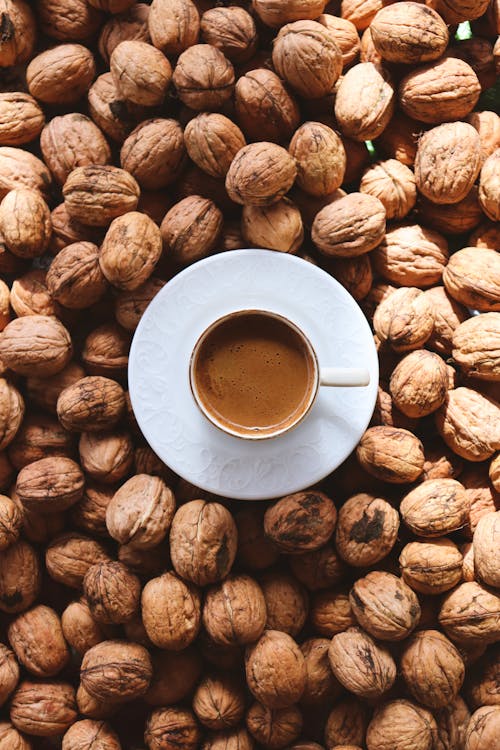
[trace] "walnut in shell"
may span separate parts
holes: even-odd
[[[21,664],[31,673],[38,677],[51,677],[60,672],[68,663],[70,655],[62,630],[60,618],[54,610],[44,605],[38,605],[20,615],[9,624],[8,633],[9,642]]]
[[[474,532],[473,541],[474,569],[479,580],[485,584],[496,588],[500,588],[499,544],[498,539],[500,532],[500,511],[489,513],[480,518]]]
[[[208,590],[203,610],[203,623],[207,632],[215,643],[223,645],[242,645],[255,642],[262,634],[266,625],[266,602],[261,588],[253,579],[245,575],[234,575],[228,577],[221,583]]]
[[[92,119],[105,134],[118,143],[122,143],[137,124],[137,120],[145,118],[145,109],[123,99],[116,87],[111,72],[99,76],[89,90],[88,97],[89,113]]]
[[[87,747],[92,747],[96,750],[121,750],[121,745],[118,736],[108,724],[101,720],[83,719],[72,725],[65,734],[62,743],[62,750],[83,750]]]
[[[500,148],[498,148],[486,159],[480,173],[479,192],[479,201],[484,212],[491,221],[500,221],[500,181],[498,175],[500,167]]]
[[[0,694],[0,705],[4,704],[18,683],[20,671],[18,663],[15,654],[5,644],[0,644],[0,677],[1,681]],[[0,740],[0,748],[2,744]],[[0,738],[1,741],[1,733]]]
[[[106,484],[113,484],[128,476],[133,464],[133,446],[131,438],[127,432],[83,432],[79,442],[79,454],[82,467],[89,476],[96,481]]]
[[[339,510],[338,520],[335,535],[335,546],[340,556],[350,565],[356,567],[366,567],[380,561],[388,555],[396,541],[399,528],[399,514],[386,500],[372,495],[361,493],[349,498]]]
[[[183,650],[197,637],[201,620],[201,597],[197,588],[193,585],[184,581],[174,573],[169,572],[148,581],[143,590],[141,603],[143,623],[149,638],[157,647],[175,651]]]
[[[372,571],[354,583],[349,596],[352,610],[360,626],[377,639],[388,641],[400,641],[407,637],[418,624],[421,613],[420,606],[416,595],[410,587],[400,578],[390,573],[379,571]]]
[[[137,474],[119,488],[108,505],[106,512],[106,523],[109,535],[121,543],[142,549],[148,549],[156,546],[164,539],[171,524],[175,509],[175,498],[171,491],[159,477],[142,474]]]
[[[257,15],[264,24],[273,28],[279,28],[285,24],[300,20],[313,20],[319,16],[323,11],[326,4],[324,0],[253,0],[253,9]]]
[[[149,6],[143,3],[136,3],[131,6],[127,12],[112,16],[104,25],[101,29],[99,37],[98,45],[101,56],[108,65],[110,58],[113,51],[120,42],[128,40],[150,41],[150,37],[148,27],[148,18],[150,10]]]
[[[322,253],[328,256],[352,257],[361,255],[368,252],[378,245],[383,238],[385,231],[385,223],[386,213],[383,205],[378,198],[360,193],[351,193],[322,208],[316,215],[312,227],[312,238],[314,243]]]
[[[18,188],[10,191],[0,203],[0,222],[4,240],[9,250],[15,255],[22,258],[32,258],[40,256],[46,251],[50,241],[52,229],[50,211],[44,199],[37,190],[30,188]]]
[[[306,122],[298,128],[294,134],[289,146],[289,152],[296,161],[297,167],[297,185],[308,194],[316,196],[326,196],[339,188],[343,181],[346,167],[346,154],[344,146],[338,135],[329,127],[320,122]]]
[[[25,680],[19,684],[12,698],[10,710],[10,718],[14,726],[22,732],[39,737],[51,737],[61,735],[73,724],[77,717],[77,710],[74,687],[68,683],[52,681],[39,682]]]
[[[264,509],[260,507],[247,507],[235,513],[234,518],[236,523],[238,536],[237,553],[237,558],[247,570],[261,570],[272,566],[277,560],[280,554],[273,543],[265,534],[263,526]]]
[[[310,620],[316,632],[325,637],[331,637],[337,633],[342,632],[356,623],[351,607],[347,589],[330,588],[323,591],[318,591],[311,600],[310,616]]]
[[[0,495],[0,552],[6,549],[16,542],[17,542],[23,525],[23,519],[22,512],[18,505],[5,495]]]
[[[388,229],[383,240],[370,256],[375,270],[390,282],[403,286],[415,286],[421,288],[427,287],[439,282],[448,259],[448,244],[445,237],[434,231],[423,227],[417,224],[401,224],[395,225]]]
[[[377,708],[367,729],[366,744],[368,750],[391,750],[408,747],[414,750],[432,750],[437,733],[437,726],[433,715],[427,710],[408,700],[399,699],[382,704]]]
[[[36,21],[29,3],[24,0],[2,0],[1,8],[3,32],[0,47],[0,69],[26,62],[32,55],[36,41]]]
[[[354,62],[359,54],[360,46],[360,40],[356,28],[352,22],[348,20],[328,13],[325,13],[317,18],[317,21],[328,28],[333,34],[335,41],[341,52],[342,58],[342,63],[344,68]]]
[[[402,219],[412,210],[416,202],[417,193],[414,174],[411,169],[396,159],[391,159],[384,161],[380,161],[368,167],[363,174],[360,184],[360,192],[378,198],[385,208],[387,219]]]
[[[74,446],[72,437],[60,424],[58,420],[50,416],[33,413],[27,416],[9,449],[9,458],[17,470],[27,465],[44,457],[55,456],[73,457],[74,453]]]
[[[149,686],[152,676],[152,665],[148,651],[142,646],[138,644],[119,640],[108,640],[100,643],[88,650],[84,656],[81,666],[80,677],[82,684],[89,693],[99,700],[120,703],[136,699],[145,694]]]
[[[309,608],[308,595],[303,587],[294,577],[287,574],[274,571],[269,571],[258,580],[264,596],[267,614],[266,629],[275,630],[287,633],[293,637],[298,636],[306,621]]]
[[[500,381],[500,313],[491,312],[474,316],[460,324],[453,333],[453,358],[459,365],[462,371],[468,375],[481,380],[492,381]]]
[[[335,506],[332,500],[322,492],[306,491],[286,496],[272,505],[266,512],[264,518],[264,529],[266,534],[276,545],[280,551],[297,554],[320,548],[327,542],[333,533],[336,524],[337,514]]]
[[[400,506],[400,511],[404,522],[412,530],[414,534],[425,537],[438,537],[462,528],[466,522],[468,514],[468,504],[463,485],[455,479],[447,478],[424,481],[404,496]]]
[[[87,241],[91,241],[95,244],[100,244],[102,237],[102,230],[97,228],[90,228],[77,221],[70,218],[66,210],[65,204],[61,203],[51,212],[52,230],[51,240],[49,246],[49,250],[51,254],[56,255],[68,245],[78,242]]]
[[[24,611],[32,605],[38,596],[41,584],[41,573],[37,555],[33,547],[22,539],[0,552],[0,611],[11,614]]]
[[[423,134],[419,141],[415,162],[415,178],[418,191],[435,204],[454,204],[465,198],[471,189],[479,173],[481,162],[480,140],[479,135],[473,126],[463,122],[449,122],[434,128]]]
[[[63,612],[61,616],[61,624],[63,635],[65,640],[78,655],[82,656],[91,648],[107,638],[106,631],[106,626],[101,625],[93,618],[86,600],[83,598],[69,604]]]
[[[235,106],[239,124],[242,130],[250,140],[267,141],[281,143],[288,140],[300,124],[300,115],[298,104],[288,91],[278,76],[272,71],[265,68],[258,68],[248,72],[239,78],[235,87]]]
[[[16,485],[16,491],[22,504],[29,510],[39,513],[49,513],[64,510],[70,507],[82,497],[84,485],[83,473],[77,463],[67,457],[49,457],[34,462],[26,466],[19,472]]]
[[[207,9],[202,17],[200,25],[202,40],[207,43],[217,48],[232,62],[241,63],[253,56],[257,46],[257,33],[253,17],[240,6],[216,7]]]
[[[236,124],[222,114],[205,112],[192,119],[186,126],[184,133],[184,139],[189,156],[196,165],[205,172],[216,178],[224,178],[234,157],[238,151],[247,144],[243,134]],[[244,10],[236,8],[214,8],[213,11],[218,12],[226,10]]]
[[[53,298],[66,307],[72,309],[80,309],[89,307],[97,302],[103,295],[109,286],[99,264],[99,248],[91,242],[76,242],[65,247],[54,259],[47,273],[47,286]]]
[[[122,388],[117,382],[107,378],[96,376],[91,376],[83,378],[62,391],[57,402],[57,412],[60,423],[69,431],[96,431],[112,428],[120,418],[125,408],[125,396]]]
[[[475,581],[462,583],[444,597],[439,614],[439,623],[450,638],[460,644],[471,642],[481,642],[485,644],[496,642],[500,636],[500,596],[492,590],[485,588]]]
[[[168,55],[178,55],[196,43],[198,39],[200,26],[199,15],[195,3],[189,0],[153,0],[148,18],[148,28],[154,46]]]
[[[378,305],[373,318],[374,331],[382,342],[387,342],[396,352],[403,352],[418,349],[430,338],[434,327],[434,317],[432,307],[422,291],[414,287],[403,287],[396,290]]]
[[[441,286],[437,286],[430,289],[425,292],[425,296],[430,303],[434,314],[434,329],[431,335],[427,342],[428,347],[439,354],[444,355],[451,355],[453,348],[453,336],[454,332],[469,316],[467,309],[449,295],[445,287]]]
[[[299,210],[293,202],[286,197],[270,206],[256,206],[248,205],[243,207],[241,230],[243,238],[249,246],[269,249],[287,253],[296,253],[302,244],[304,233],[301,215]]]
[[[20,392],[9,381],[4,378],[0,378],[0,450],[4,450],[14,439],[22,423],[25,413],[25,407],[24,400]]]
[[[423,349],[411,352],[400,361],[393,372],[390,381],[390,391],[394,402],[398,409],[408,416],[419,418],[427,415],[437,410],[445,400],[448,388],[448,375],[445,363],[439,355]]]
[[[63,187],[63,193],[68,214],[74,219],[93,226],[106,226],[114,219],[136,208],[140,192],[139,186],[133,177],[126,171],[113,166],[103,165],[89,165],[91,166],[78,167],[70,173]]]
[[[84,0],[66,0],[63,6],[59,0],[38,0],[37,5],[37,13],[41,30],[50,37],[63,41],[80,41],[88,39],[96,34],[104,19],[104,15]]]
[[[486,110],[472,112],[467,118],[467,122],[474,126],[480,135],[481,143],[481,162],[483,165],[486,160],[496,149],[500,147],[500,119],[499,115],[491,111]]]
[[[432,709],[447,707],[456,697],[463,684],[465,670],[464,663],[457,648],[441,633],[435,630],[421,630],[412,636],[405,645],[401,657],[400,668],[407,687],[414,698],[420,703]]]
[[[32,96],[46,104],[53,104],[58,105],[75,103],[87,92],[95,76],[96,71],[93,55],[89,49],[79,44],[63,44],[44,51],[32,59],[26,71],[26,77],[29,90]]]
[[[366,704],[352,695],[338,702],[331,711],[328,716],[325,728],[325,745],[330,748],[346,746],[359,747],[364,743],[365,734],[368,721],[368,715]]]
[[[353,258],[332,258],[327,260],[326,264],[326,270],[345,287],[350,294],[358,301],[363,300],[369,293],[372,287],[373,281],[373,275],[370,260],[368,254],[364,254]]]
[[[111,561],[103,561],[91,566],[86,572],[83,582],[83,591],[93,617],[98,623],[107,624],[122,624],[132,619],[138,611],[139,607],[141,586],[138,578],[128,570],[126,566],[119,562]]]
[[[85,115],[78,113],[72,113],[55,117],[44,127],[40,139],[40,144],[44,160],[49,168],[56,181],[63,185],[71,171],[79,166],[86,166],[92,164],[109,164],[111,160],[111,154],[109,146],[101,130]]]
[[[172,705],[185,699],[192,693],[200,678],[202,670],[202,662],[198,651],[192,646],[177,652],[171,651],[157,651],[152,654],[153,672],[153,677],[148,691],[144,697],[145,702],[149,705],[156,706]]]
[[[453,254],[443,274],[443,279],[447,292],[460,303],[483,312],[500,311],[500,256],[493,250],[486,248],[465,248]]]
[[[241,684],[230,675],[206,675],[198,685],[193,697],[193,710],[202,725],[213,731],[227,729],[240,723],[244,715],[245,709],[245,696]]]
[[[481,750],[482,747],[494,747],[498,742],[498,733],[500,726],[500,706],[483,706],[475,711],[471,717],[465,735],[465,747],[469,750]]]
[[[102,375],[106,377],[119,378],[124,375],[128,362],[128,357],[131,335],[114,323],[107,323],[93,330],[86,338],[82,351],[82,359],[88,373],[94,375]]]
[[[215,249],[221,233],[223,224],[223,217],[221,212],[214,202],[198,195],[191,195],[175,204],[166,214],[161,225],[161,233],[164,249],[167,253],[171,253],[177,263],[186,264],[202,258],[208,255]]]
[[[456,453],[469,461],[482,461],[492,456],[500,447],[500,407],[498,403],[470,388],[460,387],[448,392],[444,403],[436,413],[436,425],[439,433],[448,446]]]
[[[100,561],[109,561],[109,556],[104,546],[99,542],[85,535],[74,532],[68,532],[55,537],[50,541],[45,554],[45,563],[48,573],[55,581],[72,588],[80,589],[83,583],[84,578],[89,568]]]
[[[374,139],[381,135],[391,118],[394,111],[394,91],[383,70],[370,62],[358,63],[346,73],[341,80],[337,90],[334,107],[336,119],[343,134],[357,141],[364,141]]]
[[[273,630],[267,630],[257,642],[247,647],[245,657],[245,666],[248,687],[256,699],[266,707],[272,709],[289,707],[298,702],[305,688],[306,674],[305,661],[301,651],[295,642],[288,634]]]
[[[9,191],[19,188],[28,188],[39,190],[44,198],[48,198],[51,185],[51,175],[44,163],[30,152],[14,147],[5,146],[0,148],[0,200],[4,198]]]
[[[120,216],[113,220],[107,232],[100,250],[99,261],[100,267],[107,280],[114,286],[120,289],[135,289],[145,282],[152,273],[161,255],[162,249],[162,243],[160,231],[155,222],[143,213],[133,211]]]
[[[303,642],[300,648],[305,659],[306,669],[306,685],[301,697],[301,704],[307,706],[324,705],[339,697],[342,688],[334,676],[331,669],[328,656],[330,641],[325,638],[311,638]]]
[[[115,316],[117,321],[122,327],[128,331],[135,331],[140,320],[150,302],[163,287],[166,282],[160,278],[150,277],[146,282],[136,289],[131,291],[125,290],[118,294],[115,301]]]
[[[383,59],[395,63],[414,64],[440,58],[447,46],[449,36],[447,26],[439,14],[430,7],[414,2],[404,2],[386,6],[379,10],[369,27],[374,46]]]
[[[147,719],[144,738],[149,750],[170,750],[174,748],[181,750],[195,750],[199,745],[201,736],[198,724],[194,715],[188,708],[175,707],[160,708],[153,711]]]
[[[85,376],[85,372],[81,366],[75,362],[70,362],[60,372],[48,378],[33,376],[28,376],[26,382],[27,392],[30,398],[35,405],[51,413],[56,413],[56,404],[60,393],[64,388]]]
[[[345,567],[340,557],[333,546],[331,543],[319,549],[297,555],[291,555],[289,558],[289,565],[292,572],[296,579],[302,583],[308,590],[313,591],[329,588],[341,582],[344,577],[345,571]]]
[[[130,101],[134,104],[151,107],[161,105],[165,97],[172,75],[172,69],[168,60],[162,52],[144,41],[130,40],[119,43],[111,54],[110,63],[110,69],[116,86],[123,99]]]
[[[411,588],[420,593],[427,595],[441,594],[451,589],[461,581],[462,573],[463,557],[456,545],[447,537],[428,539],[408,543],[402,550],[399,559],[402,578]]]
[[[244,147],[237,153],[232,162],[226,177],[226,188],[230,198],[237,203],[261,206],[271,205],[281,199],[291,187],[297,174],[297,169],[294,158],[283,148],[273,143],[259,142]]]
[[[396,678],[396,665],[388,650],[384,647],[377,644],[371,637],[358,627],[353,627],[334,636],[330,644],[328,653],[330,665],[336,679],[348,690],[355,695],[365,698],[378,698],[391,688]]]
[[[203,746],[204,750],[252,750],[253,746],[253,741],[248,731],[244,728],[238,728],[230,730],[212,733],[205,741]]]
[[[183,51],[177,60],[172,79],[179,97],[184,104],[194,110],[213,110],[218,109],[232,96],[235,78],[233,66],[220,50],[207,44],[196,44]]]
[[[421,475],[424,464],[424,457],[423,446],[419,439],[411,432],[405,429],[382,426],[376,426],[368,429],[364,434],[357,448],[356,453],[359,463],[370,474],[383,481],[398,484],[408,483],[414,481]]]
[[[486,12],[488,4],[485,0],[437,0],[437,10],[443,17],[448,24],[458,24],[467,20],[472,20],[480,17]]]

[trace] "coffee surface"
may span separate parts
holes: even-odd
[[[206,410],[227,426],[242,432],[259,429],[285,427],[294,420],[305,410],[314,387],[314,364],[307,348],[299,335],[283,321],[260,313],[249,312],[223,321],[208,334],[198,352],[194,366],[194,376],[200,399]]]

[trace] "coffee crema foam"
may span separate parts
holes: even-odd
[[[199,398],[207,412],[228,428],[244,433],[271,431],[284,428],[295,420],[307,408],[315,383],[315,369],[311,354],[299,334],[282,320],[260,312],[246,312],[222,321],[209,332],[199,348],[194,365],[194,376]]]

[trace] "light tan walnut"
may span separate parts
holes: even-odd
[[[483,645],[497,641],[500,634],[500,596],[491,589],[485,588],[475,581],[462,583],[444,597],[439,614],[439,623],[449,637],[461,645],[470,642],[482,642]]]
[[[298,105],[281,80],[273,71],[262,67],[249,71],[238,79],[235,88],[235,105],[238,122],[243,132],[251,140],[281,143],[286,142],[294,133],[300,124],[300,114]]]
[[[270,206],[256,206],[248,205],[243,207],[241,228],[243,237],[250,247],[260,247],[287,253],[296,253],[302,244],[304,233],[301,215],[299,210],[289,198],[284,198]]]
[[[21,502],[28,510],[43,514],[65,510],[78,501],[83,496],[84,482],[84,476],[78,464],[70,458],[54,456],[41,459],[25,466],[18,474],[16,485],[16,491]]]
[[[256,699],[266,707],[272,709],[289,707],[298,702],[305,688],[306,674],[305,661],[303,655],[295,641],[288,634],[273,630],[267,630],[257,642],[247,647],[245,657],[245,666],[248,687]]]
[[[306,122],[298,128],[294,134],[289,146],[289,152],[296,161],[297,165],[297,185],[308,194],[315,196],[327,196],[336,190],[343,183],[346,167],[346,152],[340,137],[329,127],[319,122]]]
[[[356,581],[351,590],[349,597],[353,613],[360,626],[374,637],[384,641],[399,641],[405,639],[415,628],[420,620],[421,610],[417,596],[409,586],[400,578],[390,573],[379,571],[373,571]]]
[[[27,188],[38,190],[44,198],[48,198],[51,186],[51,175],[45,164],[30,152],[21,149],[3,145],[0,149],[0,200],[4,198],[9,191],[20,188]]]
[[[365,170],[360,183],[360,193],[371,195],[379,199],[385,208],[387,219],[402,219],[412,210],[416,202],[417,195],[415,177],[411,169],[396,159],[391,159],[384,161],[379,161]]]
[[[39,682],[25,680],[19,684],[12,698],[10,713],[10,718],[15,727],[24,733],[38,737],[51,737],[61,735],[73,724],[77,717],[77,710],[74,687],[69,683],[52,681]]]
[[[312,240],[321,252],[328,256],[352,257],[361,255],[374,249],[383,239],[385,232],[386,211],[380,200],[373,196],[360,193],[351,193],[327,205],[316,214],[312,226]]]
[[[342,58],[342,62],[344,69],[356,60],[359,54],[360,48],[360,42],[357,30],[354,24],[348,20],[329,13],[325,13],[317,18],[317,21],[328,28],[333,34],[335,41],[341,52]]]
[[[479,192],[479,201],[484,212],[491,221],[500,221],[500,180],[499,176],[500,164],[500,148],[498,148],[486,159],[480,173]]]
[[[163,240],[164,250],[172,255],[175,261],[182,264],[187,264],[200,259],[208,255],[215,249],[221,233],[223,224],[223,216],[220,210],[213,201],[198,195],[192,195],[175,204],[166,214],[161,225],[161,236]]]
[[[463,485],[455,479],[447,478],[424,481],[404,496],[400,506],[400,511],[404,521],[414,534],[425,537],[439,537],[463,527],[467,521],[468,505]]]
[[[22,317],[27,315],[64,316],[63,312],[59,304],[52,297],[47,284],[47,273],[41,269],[34,269],[18,277],[13,283],[11,288],[10,299],[11,306],[18,317]]]
[[[45,126],[40,137],[40,144],[44,160],[57,182],[62,185],[72,170],[79,166],[85,166],[93,164],[105,165],[111,163],[111,152],[108,144],[102,132],[91,119],[80,113],[71,113],[66,115],[55,117]]]
[[[220,108],[233,94],[235,78],[233,66],[220,50],[207,44],[196,44],[182,52],[177,61],[172,79],[179,97],[184,104],[194,110],[215,110]]]
[[[417,224],[394,224],[387,230],[383,240],[370,256],[375,270],[390,282],[403,286],[415,286],[419,288],[427,287],[440,282],[444,268],[448,260],[448,244],[446,238],[438,233]]]
[[[366,698],[377,698],[387,692],[392,686],[396,677],[396,665],[388,650],[384,647],[379,645],[367,634],[359,628],[352,627],[333,637],[329,647],[328,655],[331,668],[336,679],[347,689],[355,695]]]
[[[493,250],[485,248],[465,248],[453,254],[443,274],[443,279],[447,292],[455,299],[464,305],[474,308],[483,312],[500,311],[500,255]]]
[[[500,728],[500,706],[483,706],[475,711],[471,717],[465,735],[465,747],[469,750],[481,750],[482,747],[494,747],[498,742],[498,732]]]
[[[437,726],[433,715],[426,709],[410,701],[402,699],[397,699],[378,706],[367,729],[366,744],[368,750],[393,750],[398,747],[402,748],[407,747],[413,750],[432,750],[437,733]]]
[[[0,146],[19,146],[33,141],[40,133],[45,123],[45,115],[35,99],[26,93],[17,91],[0,93]]]
[[[46,104],[71,104],[77,102],[88,91],[96,73],[94,58],[90,50],[82,45],[78,44],[63,44],[44,51],[31,60],[26,72],[27,83],[31,95]]]
[[[481,162],[483,165],[486,160],[496,149],[500,147],[500,116],[492,111],[486,110],[484,111],[477,111],[473,112],[466,118],[468,123],[472,125],[479,132],[481,143]]]
[[[323,13],[326,4],[325,0],[253,0],[253,9],[257,15],[264,24],[273,28],[279,28],[285,24],[300,20],[313,20]]]
[[[4,450],[14,439],[22,423],[25,413],[25,407],[24,400],[21,394],[14,385],[4,378],[0,378],[0,450]]]
[[[15,255],[22,258],[33,258],[42,255],[48,247],[52,230],[50,211],[44,199],[37,190],[29,188],[12,189],[5,197],[0,204],[0,222],[4,239],[9,250]]]
[[[266,629],[275,630],[287,633],[296,638],[304,626],[307,619],[309,608],[308,594],[304,588],[293,576],[275,571],[269,571],[259,578],[259,584],[264,595],[267,614]]]
[[[86,338],[82,351],[82,359],[88,373],[94,375],[102,375],[106,377],[119,378],[123,376],[127,366],[131,335],[114,323],[107,323],[93,330]]]
[[[485,584],[496,588],[500,588],[500,581],[499,552],[500,546],[498,543],[500,531],[500,511],[496,511],[485,515],[480,518],[474,532],[473,541],[474,569],[477,575],[477,578]]]
[[[356,451],[357,458],[362,467],[370,474],[381,480],[392,483],[402,484],[414,481],[421,475],[424,464],[424,457],[423,446],[419,439],[411,432],[405,429],[385,426],[376,426],[368,429],[363,436]]]
[[[20,669],[15,654],[5,644],[0,644],[0,673],[1,677],[0,700],[0,704],[3,705],[15,688],[19,681]],[[0,732],[0,749],[2,746],[2,736]]]
[[[184,133],[184,139],[189,156],[196,165],[205,172],[216,178],[224,178],[234,157],[238,151],[247,144],[243,134],[236,124],[222,114],[205,112],[192,119],[186,126]],[[214,8],[216,12],[226,10],[222,8]],[[229,8],[227,10],[237,10]]]
[[[141,589],[139,579],[126,568],[122,563],[113,561],[103,561],[91,566],[86,572],[83,582],[83,592],[87,602],[93,618],[99,623],[106,624],[122,624],[132,619],[139,611],[140,593]]]
[[[112,222],[107,232],[100,250],[99,259],[100,268],[108,281],[114,286],[120,289],[133,290],[140,286],[149,278],[162,253],[162,240],[159,228],[152,219],[143,213],[132,211],[116,218]]]
[[[62,41],[80,41],[89,39],[96,34],[104,19],[104,15],[84,0],[66,0],[63,6],[59,0],[39,0],[37,4],[37,14],[41,30],[50,37]]]
[[[161,50],[168,55],[177,55],[198,42],[200,24],[199,14],[194,2],[190,0],[153,0],[148,18],[148,28],[154,46]]]
[[[437,0],[437,10],[443,17],[448,24],[457,24],[468,20],[472,20],[478,18],[484,14],[487,9],[488,3],[484,0]]]
[[[453,338],[454,332],[469,316],[467,309],[449,295],[444,286],[438,286],[430,289],[425,292],[425,296],[430,303],[434,314],[434,329],[430,337],[427,342],[428,347],[439,354],[444,355],[451,355],[453,348]]]
[[[439,355],[423,349],[410,352],[400,361],[393,372],[390,381],[390,391],[393,400],[398,409],[408,416],[419,418],[427,415],[437,410],[444,402],[448,389],[448,375],[445,362]]]
[[[197,637],[201,622],[201,596],[199,590],[193,585],[184,581],[174,573],[168,572],[159,577],[150,579],[143,589],[141,602],[143,623],[149,638],[157,647],[174,651],[180,651],[190,645]]]
[[[70,173],[63,187],[63,193],[67,210],[70,216],[78,221],[95,226],[106,226],[114,219],[136,208],[140,192],[139,186],[133,177],[124,170],[111,166],[92,165],[84,167],[78,167]]]
[[[20,615],[8,626],[8,639],[20,663],[33,675],[45,678],[58,674],[68,663],[70,656],[69,650],[64,637],[59,616],[53,609],[44,605],[38,605]]]
[[[148,42],[150,38],[148,27],[148,19],[150,7],[144,3],[135,3],[129,8],[127,12],[112,16],[102,27],[99,36],[98,46],[101,56],[108,65],[113,50],[123,41],[134,40]]]
[[[447,47],[449,36],[447,27],[441,16],[430,7],[414,2],[404,2],[389,5],[379,10],[369,27],[374,46],[382,57],[389,62],[412,64],[433,60],[441,57]]]
[[[169,61],[160,50],[143,41],[130,40],[119,43],[110,56],[110,69],[117,89],[124,99],[138,105],[151,107],[161,105],[165,97],[172,75],[172,69]]]
[[[54,259],[47,273],[47,287],[54,300],[66,307],[72,309],[83,309],[91,306],[101,299],[108,288],[108,284],[99,264],[99,248],[91,242],[76,242],[66,246]]]
[[[79,443],[79,454],[82,467],[86,474],[96,481],[105,484],[113,484],[124,479],[130,474],[133,464],[134,456],[132,439],[127,432],[120,431],[108,432],[82,432]]]
[[[453,357],[464,373],[475,378],[488,381],[500,381],[500,313],[490,312],[474,316],[460,324],[453,333]]]
[[[483,461],[492,456],[500,447],[500,407],[498,403],[474,390],[464,387],[460,387],[448,392],[444,404],[436,413],[436,425],[439,433],[448,446],[456,453],[469,461]]]
[[[357,141],[365,141],[374,139],[381,135],[393,115],[394,109],[394,91],[391,85],[382,69],[370,62],[356,64],[343,76],[337,89],[334,108],[337,121],[343,134]]]
[[[422,291],[413,287],[403,287],[396,290],[379,304],[375,312],[373,320],[373,325],[378,338],[383,342],[387,342],[396,352],[403,352],[421,348],[430,337],[434,327],[434,317],[432,307]]]
[[[50,577],[67,587],[81,589],[85,575],[90,567],[100,561],[109,561],[109,555],[103,544],[85,535],[74,532],[67,532],[54,537],[48,545],[45,554],[45,564]]]
[[[61,618],[61,625],[64,638],[71,648],[75,650],[78,655],[82,656],[91,648],[107,638],[106,631],[106,626],[98,624],[92,616],[88,605],[84,598],[69,604],[62,613]]]
[[[88,94],[89,114],[98,127],[110,138],[119,143],[123,143],[129,134],[146,115],[145,108],[124,100],[115,85],[112,74],[108,72],[98,76],[90,88]]]
[[[461,581],[462,573],[463,557],[456,545],[447,537],[428,539],[408,543],[402,550],[399,559],[402,577],[405,582],[417,592],[427,595],[441,594],[451,589]]]
[[[214,7],[206,10],[201,19],[201,35],[203,41],[217,48],[232,62],[241,63],[252,57],[256,50],[258,38],[254,19],[243,7],[229,5],[229,7]]]
[[[2,24],[5,30],[2,35],[0,46],[0,67],[4,68],[25,62],[32,56],[36,41],[36,23],[34,15],[29,3],[24,0],[2,0],[0,7],[0,12],[2,16]]]
[[[237,203],[261,206],[271,205],[281,199],[291,187],[297,175],[297,169],[295,161],[285,149],[273,143],[265,142],[258,142],[244,147],[237,153],[232,162],[226,177],[226,188],[230,198]]]
[[[84,719],[76,722],[68,729],[63,738],[62,743],[62,750],[85,750],[86,746],[94,750],[121,750],[121,745],[118,736],[110,725],[101,720]]]

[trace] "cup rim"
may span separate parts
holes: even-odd
[[[216,319],[205,328],[198,337],[194,345],[190,356],[188,369],[190,389],[194,400],[198,408],[206,419],[215,427],[226,434],[247,441],[257,441],[273,439],[289,432],[299,425],[309,413],[317,397],[320,381],[320,371],[318,357],[310,339],[296,323],[280,313],[262,308],[244,308],[232,311]],[[194,365],[196,357],[203,342],[210,333],[223,322],[231,318],[249,314],[257,314],[266,315],[281,321],[294,330],[305,343],[314,367],[314,384],[305,408],[297,418],[289,424],[270,433],[259,434],[257,427],[255,433],[244,434],[218,421],[205,407],[199,396],[199,392],[195,382],[194,371]]]

